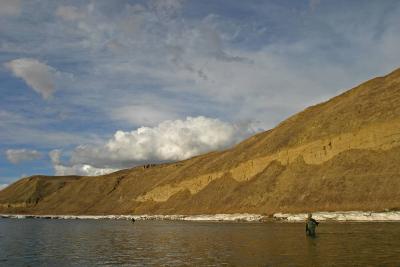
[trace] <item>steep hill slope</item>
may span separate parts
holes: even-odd
[[[354,88],[328,101],[309,108],[289,118],[273,129],[253,136],[229,150],[210,153],[179,162],[146,167],[137,167],[98,177],[55,177],[35,176],[22,179],[0,192],[0,213],[76,214],[179,214],[247,212],[256,213],[293,212],[323,210],[371,210],[400,209],[400,68],[386,76],[373,79]]]

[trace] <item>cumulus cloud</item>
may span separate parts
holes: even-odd
[[[4,15],[8,16],[19,15],[21,11],[21,1],[19,0],[0,0],[0,15]]]
[[[62,151],[58,149],[56,149],[49,152],[49,156],[53,165],[55,175],[62,175],[60,176],[69,175],[73,175],[90,176],[101,175],[113,172],[119,169],[103,168],[97,168],[87,164],[77,164],[69,166],[63,165],[61,162],[61,155]]]
[[[29,58],[20,58],[8,62],[4,65],[16,76],[24,80],[33,90],[42,95],[43,99],[47,99],[51,97],[54,91],[55,87],[55,77],[56,73],[55,69],[35,59]]]
[[[61,162],[60,157],[61,159],[61,150],[57,149],[55,149],[49,152],[49,156],[51,160],[52,163],[56,165],[59,165]]]
[[[23,161],[29,161],[41,158],[42,156],[43,155],[39,152],[35,150],[21,149],[7,149],[5,153],[8,161],[14,164],[17,164]]]
[[[122,131],[117,131],[112,138],[100,146],[87,145],[83,145],[76,147],[71,156],[68,164],[62,164],[60,158],[60,150],[53,150],[50,155],[57,175],[73,174],[96,175],[114,171],[118,169],[130,167],[141,164],[151,162],[156,163],[183,160],[204,153],[211,151],[224,149],[240,141],[254,132],[248,128],[229,123],[216,119],[199,116],[200,117],[189,117],[184,120],[165,121],[154,127],[142,127],[130,132]]]

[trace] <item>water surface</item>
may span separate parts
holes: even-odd
[[[138,221],[134,224],[123,220],[92,220],[0,219],[0,266],[110,266],[114,265],[137,266],[400,266],[400,223],[321,223],[316,238],[306,238],[303,223],[225,223],[170,221]]]

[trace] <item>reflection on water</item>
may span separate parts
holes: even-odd
[[[400,266],[400,223],[322,223],[318,228],[317,238],[306,238],[304,224],[275,223],[225,223],[157,221],[139,221],[134,224],[128,221],[104,220],[60,220],[28,219],[24,220],[0,219],[0,266],[64,266],[123,265],[134,266],[277,266]]]

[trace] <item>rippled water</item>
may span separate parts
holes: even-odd
[[[318,229],[318,236],[314,238],[306,238],[303,224],[285,223],[222,223],[200,222],[148,221],[139,221],[133,224],[128,221],[106,220],[56,220],[34,219],[19,220],[13,219],[0,219],[0,266],[91,266],[95,265],[158,266],[304,266],[400,266],[400,223],[322,223]]]

